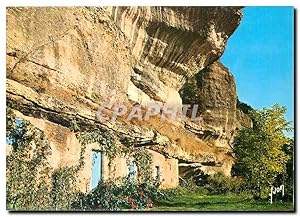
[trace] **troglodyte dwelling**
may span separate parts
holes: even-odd
[[[238,106],[234,77],[219,60],[225,49],[227,40],[238,26],[242,17],[241,9],[236,7],[44,7],[7,8],[7,107],[15,111],[18,117],[29,121],[44,132],[51,146],[51,155],[48,159],[53,169],[78,164],[82,147],[72,128],[74,121],[80,126],[79,132],[97,128],[111,131],[116,138],[115,143],[121,146],[127,141],[131,148],[144,147],[152,158],[151,175],[162,182],[162,187],[176,187],[180,179],[195,176],[202,172],[209,174],[221,172],[229,176],[234,159],[232,155],[231,145],[237,129],[251,125],[251,121]],[[115,121],[100,122],[97,118],[97,111],[101,104],[110,102],[144,106],[153,101],[175,107],[181,108],[183,104],[197,104],[203,121],[195,123],[188,119],[179,121],[161,121],[157,118],[153,117],[147,121],[139,122],[119,118]],[[135,179],[139,176],[138,165],[132,157],[117,155],[110,164],[106,154],[109,150],[99,149],[99,144],[90,142],[86,145],[83,157],[85,163],[77,176],[78,186],[82,191],[88,191],[97,185],[99,180],[124,176]]]

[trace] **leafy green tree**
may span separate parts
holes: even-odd
[[[287,144],[284,145],[284,149],[285,153],[289,156],[289,159],[286,164],[286,173],[282,175],[282,176],[283,182],[285,186],[285,192],[286,198],[287,200],[291,200],[293,199],[294,181],[294,140],[292,137]],[[278,180],[281,181],[282,181],[282,180]],[[280,184],[279,182],[278,184]]]
[[[276,104],[273,107],[260,110],[253,110],[248,112],[253,121],[253,128],[244,128],[239,131],[234,143],[234,151],[236,159],[236,163],[233,170],[235,174],[243,176],[247,182],[247,186],[256,198],[263,198],[268,195],[269,187],[274,184],[276,177],[285,173],[286,171],[286,165],[290,157],[284,150],[284,146],[289,142],[289,138],[284,133],[288,131],[292,131],[291,124],[284,117],[286,109]]]

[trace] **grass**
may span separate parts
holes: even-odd
[[[244,195],[200,195],[196,193],[187,193],[189,194],[180,195],[173,197],[172,200],[166,201],[162,201],[156,204],[156,208],[152,209],[152,211],[292,211],[294,210],[292,202],[276,202],[271,204],[267,201],[255,201],[248,197]]]

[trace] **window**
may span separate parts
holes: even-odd
[[[137,166],[135,161],[131,161],[128,167],[128,178],[131,180],[135,180],[137,176]]]
[[[92,170],[91,183],[91,187],[93,190],[97,186],[99,182],[102,178],[102,152],[97,150],[93,150],[92,153]]]
[[[153,173],[154,177],[154,180],[159,181],[160,181],[161,176],[160,172],[161,174],[160,169],[160,165],[159,167],[158,165],[154,167],[154,175]]]
[[[16,142],[16,138],[14,138],[19,136],[23,137],[24,131],[24,121],[22,119],[16,118],[15,121],[17,131],[16,129],[15,133],[16,131],[16,135],[10,136],[6,136],[6,143],[7,145],[11,145]]]

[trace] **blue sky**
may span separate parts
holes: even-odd
[[[294,48],[293,42],[294,38],[294,25],[293,14],[294,12],[292,7],[245,7],[243,10],[243,17],[241,23],[237,29],[229,39],[225,52],[221,58],[224,65],[230,69],[235,78],[237,86],[237,93],[240,100],[258,109],[265,107],[270,107],[276,103],[285,106],[287,110],[286,118],[292,122],[294,114]]]

